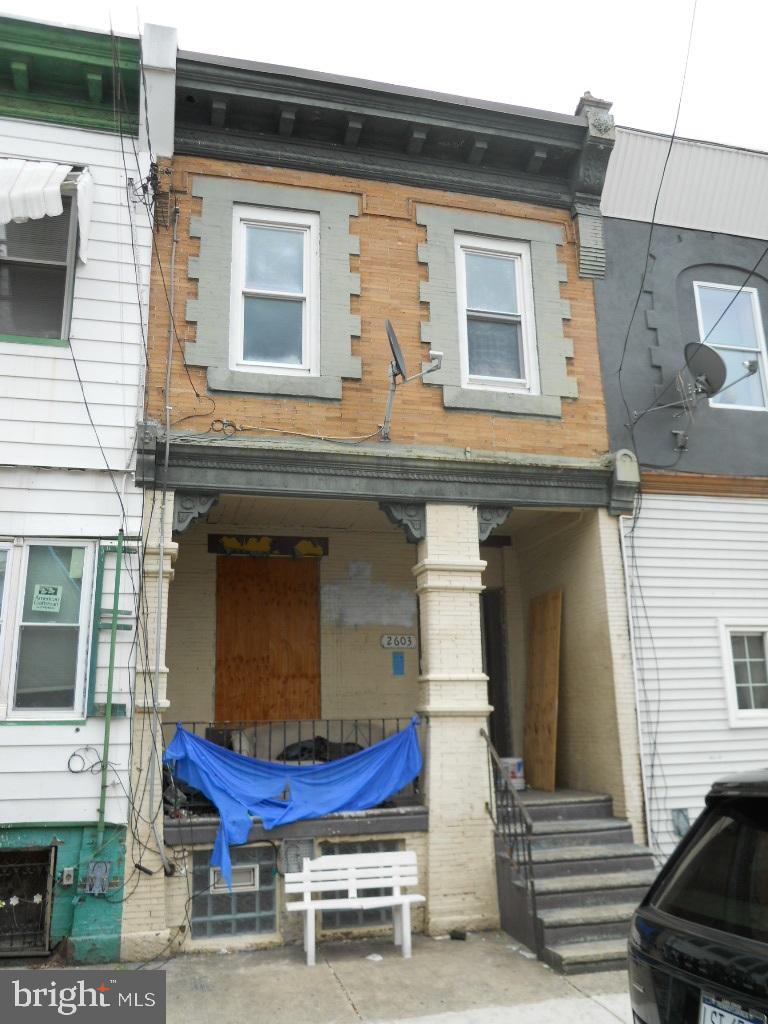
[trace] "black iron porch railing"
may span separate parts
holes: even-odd
[[[187,731],[235,752],[266,761],[308,765],[329,762],[353,754],[403,730],[410,723],[410,718],[367,718],[363,719],[330,719],[224,722],[189,721],[180,723]],[[165,813],[172,817],[198,817],[217,815],[216,808],[198,791],[175,779],[171,765],[165,772],[164,789]],[[421,778],[417,777],[381,806],[406,806],[423,804]],[[175,730],[175,723],[163,723],[164,746],[169,744]]]
[[[541,939],[537,921],[536,897],[531,839],[533,822],[524,804],[513,787],[486,730],[481,728],[480,734],[486,740],[488,755],[489,785],[491,802],[487,806],[496,834],[506,847],[513,878],[523,890],[525,896],[527,916],[530,927],[528,937],[536,956],[541,956]]]

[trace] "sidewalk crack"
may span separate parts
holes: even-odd
[[[324,956],[323,959],[342,992],[348,1003],[358,1020],[363,1021],[364,1019],[360,1013],[351,996],[349,991],[328,959]]]

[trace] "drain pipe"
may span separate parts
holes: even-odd
[[[173,343],[175,330],[174,309],[175,283],[175,262],[178,237],[177,233],[179,213],[178,203],[175,203],[172,215],[172,235],[170,265],[169,306],[169,325],[166,360],[166,370],[163,395],[165,412],[165,439],[161,499],[159,520],[158,571],[157,585],[154,684],[152,691],[151,743],[150,756],[149,783],[150,801],[154,792],[157,760],[159,756],[157,748],[157,728],[159,713],[157,698],[157,687],[160,676],[162,657],[162,631],[160,618],[163,603],[166,506],[167,502],[167,481],[170,453],[170,424],[171,412],[170,396]],[[157,827],[156,816],[153,812],[151,816],[151,828],[166,877],[174,874],[174,867],[167,858]],[[162,781],[161,777],[161,807],[162,803]]]
[[[124,539],[124,532],[121,527],[117,538],[113,602],[111,624],[110,645],[105,712],[103,751],[101,759],[101,780],[96,847],[97,851],[102,848],[105,826],[105,812],[111,724],[113,688],[116,650],[116,640],[119,612],[120,584]],[[94,613],[99,616],[102,609],[96,608]]]

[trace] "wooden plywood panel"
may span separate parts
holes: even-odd
[[[320,714],[319,566],[316,560],[262,559],[243,557],[219,557],[217,569],[217,616],[215,714],[217,721],[258,721],[317,718]]]
[[[532,599],[529,606],[527,695],[524,746],[525,772],[527,783],[534,788],[552,792],[555,787],[555,778],[559,681],[562,590],[553,590]]]

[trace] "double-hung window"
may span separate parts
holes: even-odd
[[[463,387],[489,388],[536,394],[540,392],[534,318],[529,247],[527,243],[456,234],[457,287]]]
[[[74,273],[77,225],[73,196],[62,196],[63,212],[59,215],[26,220],[20,223],[13,221],[0,225],[0,336],[10,339],[64,340],[68,339],[72,285]]]
[[[2,601],[0,612],[0,653],[7,685],[4,697],[10,717],[78,717],[84,714],[87,649],[92,596],[93,545],[81,542],[35,540],[0,546],[0,594]]]
[[[709,399],[710,406],[752,410],[767,409],[768,381],[766,374],[766,346],[758,294],[755,288],[700,282],[693,282],[700,339],[717,351],[726,364],[727,376],[724,390]],[[754,366],[757,371],[748,376],[748,370]]]
[[[723,624],[722,644],[731,724],[735,726],[744,725],[768,725],[768,628],[764,622],[740,622]]]
[[[316,214],[251,207],[235,206],[233,230],[233,283],[231,303],[230,364],[233,370],[270,373],[317,375],[319,371],[319,218]]]

